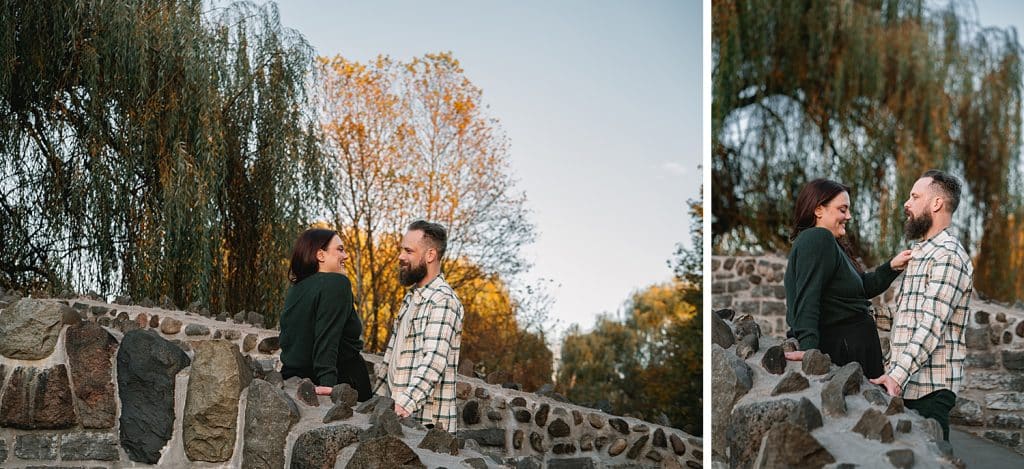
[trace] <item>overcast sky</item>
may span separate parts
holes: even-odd
[[[279,1],[282,24],[300,31],[320,55],[340,55],[363,62],[382,53],[402,61],[431,52],[450,51],[460,62],[469,80],[483,90],[483,101],[511,141],[511,167],[527,197],[540,238],[524,252],[533,265],[525,280],[550,279],[557,287],[551,290],[556,301],[550,315],[559,322],[558,331],[575,322],[590,329],[598,313],[617,311],[633,291],[672,278],[666,263],[678,241],[689,245],[689,222],[684,203],[700,194],[700,121],[701,1],[537,1],[491,2],[477,0],[434,2],[398,1]]]

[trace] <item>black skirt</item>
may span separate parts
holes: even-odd
[[[821,327],[819,347],[821,352],[829,355],[832,362],[839,366],[854,362],[860,363],[865,377],[870,378],[877,378],[884,373],[882,352],[879,338],[875,323],[871,317],[866,314],[861,317],[841,323]]]
[[[358,392],[358,402],[364,402],[372,397],[372,391],[370,387],[370,379],[367,365],[359,352],[354,355],[347,357],[340,356],[337,362],[337,372],[338,384],[347,383]],[[311,370],[306,371],[282,366],[281,374],[283,379],[287,379],[293,376],[297,376],[301,378],[308,378],[318,385],[316,378]]]

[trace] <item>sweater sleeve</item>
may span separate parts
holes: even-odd
[[[787,269],[793,273],[791,280],[785,286],[788,301],[793,301],[794,321],[790,326],[800,345],[800,350],[818,349],[820,340],[819,325],[821,310],[821,297],[825,286],[833,275],[838,265],[838,251],[835,239],[829,231],[821,228],[810,228],[800,235],[793,246]]]
[[[862,282],[864,286],[865,294],[867,298],[872,298],[885,292],[894,280],[899,276],[900,272],[893,270],[891,266],[891,259],[879,266],[873,271],[861,273]]]
[[[337,359],[344,326],[350,314],[354,314],[353,301],[350,282],[347,277],[341,276],[339,280],[332,280],[324,283],[319,294],[318,302],[315,312],[315,328],[313,350],[313,367],[317,380],[317,385],[332,387],[338,383]]]

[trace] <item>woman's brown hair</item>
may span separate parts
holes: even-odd
[[[803,231],[816,225],[815,209],[819,206],[826,205],[841,193],[850,193],[850,188],[838,182],[822,178],[811,181],[804,185],[798,195],[791,225],[790,241],[794,240]],[[862,267],[853,254],[849,241],[846,236],[837,240],[837,241],[858,272],[863,272]]]
[[[327,229],[308,229],[300,235],[293,250],[289,276],[291,283],[297,283],[319,271],[319,262],[316,255],[319,250],[326,250],[333,237],[338,235],[336,231]]]

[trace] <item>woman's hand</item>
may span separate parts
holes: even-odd
[[[900,252],[891,260],[890,265],[893,270],[900,271],[904,270],[907,266],[911,257],[912,251],[908,249]]]
[[[805,353],[804,351],[794,351],[792,352],[784,352],[785,359],[789,361],[802,361]]]
[[[315,393],[318,395],[322,395],[329,396],[331,393],[333,388],[332,387],[320,386],[316,386],[315,389]]]

